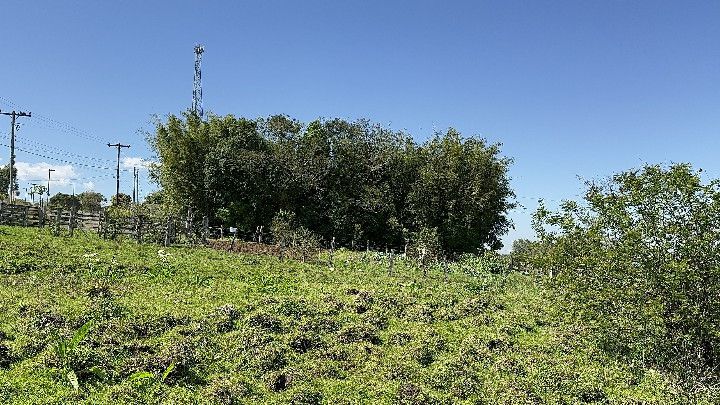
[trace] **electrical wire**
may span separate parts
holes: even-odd
[[[20,148],[16,146],[15,149],[24,153],[39,157],[56,161],[67,164],[80,166],[91,169],[104,170],[117,170],[116,168],[99,166],[83,163],[68,160],[50,156],[40,153],[34,152],[28,149]],[[120,168],[120,171],[129,172],[129,169]],[[0,146],[11,147],[8,145],[0,142]]]
[[[72,152],[64,150],[60,148],[44,144],[23,138],[19,139],[16,139],[16,143],[19,143],[27,145],[30,147],[35,149],[35,151],[40,151],[44,153],[48,153],[52,154],[61,155],[69,157],[74,157],[80,159],[88,160],[100,163],[107,164],[114,164],[115,162],[109,159],[104,159],[88,156],[82,155]]]
[[[38,113],[35,113],[31,116],[44,123],[48,129],[56,129],[71,135],[74,135],[83,138],[87,140],[96,141],[104,144],[106,141],[94,135],[79,129],[69,124]],[[8,99],[0,96],[0,101],[16,109],[22,109],[20,106]],[[32,120],[36,123],[38,121]]]

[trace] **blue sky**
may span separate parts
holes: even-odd
[[[203,86],[205,111],[251,117],[283,113],[307,122],[318,117],[365,118],[410,132],[420,141],[449,126],[503,144],[504,154],[515,159],[510,174],[522,208],[510,213],[517,227],[505,239],[508,245],[517,237],[531,237],[530,216],[540,197],[552,202],[581,195],[583,179],[595,179],[647,163],[691,162],[712,177],[720,177],[720,30],[720,2],[606,1],[499,1],[493,2],[389,1],[226,1],[116,1],[4,1],[0,36],[3,45],[0,63],[0,109],[5,111],[17,106],[33,112],[35,117],[22,119],[17,144],[36,155],[18,151],[18,161],[23,164],[22,188],[50,166],[61,168],[52,192],[91,187],[108,195],[114,193],[113,171],[84,166],[112,167],[115,154],[104,143],[119,141],[133,146],[122,155],[139,159],[152,156],[139,131],[151,129],[150,116],[181,112],[191,104],[194,43],[204,43]],[[8,134],[9,118],[1,116],[0,138]],[[122,173],[122,190],[130,192],[130,173]],[[9,149],[0,146],[0,164],[7,164]],[[152,190],[143,171],[142,194]]]

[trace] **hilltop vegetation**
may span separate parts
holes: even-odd
[[[0,400],[4,403],[248,403],[269,402],[302,404],[323,403],[526,403],[633,402],[664,403],[683,400],[683,392],[672,375],[618,359],[598,348],[585,329],[565,318],[551,292],[531,276],[507,269],[507,263],[497,256],[473,258],[423,271],[410,261],[396,260],[391,271],[382,255],[337,252],[331,269],[325,256],[321,263],[281,262],[276,257],[231,254],[204,248],[160,248],[127,241],[103,241],[90,234],[56,238],[44,231],[4,227],[0,229]]]
[[[304,124],[284,116],[273,116],[266,119],[251,119],[212,115],[204,120],[190,112],[181,117],[170,115],[148,138],[158,158],[153,174],[161,187],[163,200],[170,209],[184,215],[190,208],[198,217],[207,215],[211,224],[237,227],[244,231],[254,231],[257,226],[269,226],[280,211],[295,214],[298,224],[328,241],[334,239],[341,246],[364,246],[368,241],[376,246],[400,248],[423,235],[435,235],[435,244],[446,254],[501,248],[501,236],[511,227],[507,214],[514,204],[507,173],[511,160],[501,155],[500,146],[475,137],[464,137],[454,129],[436,133],[424,143],[418,143],[407,132],[395,131],[362,120],[350,122],[341,119],[319,120]]]

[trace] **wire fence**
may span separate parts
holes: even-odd
[[[95,233],[105,239],[132,239],[140,243],[151,243],[165,246],[190,245],[208,246],[216,249],[230,252],[276,256],[280,259],[291,259],[314,262],[327,262],[332,268],[334,253],[342,247],[336,246],[334,238],[328,241],[316,238],[288,240],[287,235],[275,235],[260,225],[254,231],[244,231],[236,228],[210,227],[207,217],[195,218],[189,211],[186,217],[139,214],[134,214],[128,211],[115,212],[106,208],[96,212],[86,212],[29,205],[11,204],[0,201],[0,225],[47,228],[56,236],[67,235],[71,236],[76,232]],[[362,255],[364,261],[383,262],[391,273],[397,264],[408,261],[425,270],[436,267],[445,272],[449,271],[449,263],[468,262],[461,257],[442,256],[427,251],[409,241],[401,248],[380,247],[366,240],[362,245],[344,246],[349,250],[366,252]],[[513,267],[513,261],[498,263],[497,267]]]

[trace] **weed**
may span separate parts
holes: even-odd
[[[79,382],[73,362],[79,344],[88,334],[92,326],[92,322],[88,321],[77,330],[73,335],[71,339],[60,338],[59,336],[55,338],[54,349],[55,354],[59,363],[60,368],[73,388],[77,391],[79,390]],[[100,373],[99,369],[95,372]]]

